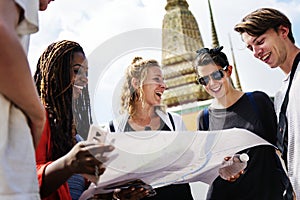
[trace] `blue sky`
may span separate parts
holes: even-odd
[[[82,45],[90,61],[90,74],[98,74],[97,78],[90,81],[90,89],[97,122],[107,121],[114,116],[114,110],[118,93],[116,89],[119,85],[125,69],[130,63],[134,56],[140,55],[146,58],[153,58],[160,61],[161,57],[161,35],[162,21],[166,12],[164,8],[166,4],[166,0],[116,0],[91,0],[87,2],[82,0],[58,0],[51,3],[46,11],[40,13],[40,31],[32,35],[29,53],[29,59],[32,71],[35,71],[37,60],[45,48],[52,42],[64,39],[74,40]],[[289,0],[253,0],[249,1],[243,0],[229,0],[223,1],[211,0],[215,23],[220,45],[224,45],[224,50],[232,64],[229,38],[231,38],[237,66],[242,87],[244,91],[262,90],[273,96],[281,84],[283,73],[278,69],[271,69],[263,63],[254,59],[250,52],[246,49],[238,33],[233,31],[234,25],[239,22],[244,15],[260,7],[271,7],[279,9],[287,15],[292,21],[294,34],[296,41],[300,41],[300,2]],[[207,0],[187,0],[189,8],[197,20],[205,47],[211,47],[211,28]],[[124,39],[125,35],[129,38]]]

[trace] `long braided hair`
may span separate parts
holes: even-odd
[[[49,45],[42,55],[40,57],[37,64],[37,69],[34,78],[38,93],[47,111],[50,127],[51,134],[52,152],[51,159],[55,160],[61,157],[70,151],[72,147],[76,144],[75,134],[78,132],[79,134],[86,135],[88,131],[89,127],[92,123],[89,94],[87,86],[83,88],[82,92],[78,99],[73,99],[73,86],[71,74],[72,67],[71,64],[75,52],[85,53],[82,48],[78,43],[71,41],[63,40]],[[77,122],[76,128],[73,122]]]

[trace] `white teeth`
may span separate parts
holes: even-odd
[[[261,60],[265,61],[270,55],[270,53],[269,53],[264,56],[260,58]]]
[[[162,95],[162,93],[160,92],[156,92],[156,96],[157,94],[160,98]]]
[[[81,86],[74,84],[74,88],[75,87],[82,90],[83,88],[83,86]]]
[[[212,90],[214,92],[218,92],[216,91],[220,90],[221,86],[220,86],[216,88],[210,88],[210,90]]]

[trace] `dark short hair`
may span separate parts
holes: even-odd
[[[219,46],[221,47],[211,48],[213,49],[206,48],[202,48],[196,51],[197,55],[193,63],[193,66],[196,72],[198,66],[202,66],[207,65],[213,63],[223,68],[229,65],[229,63],[226,55],[224,54],[226,53],[221,52],[223,48],[223,46]]]
[[[277,32],[279,26],[282,25],[288,28],[289,28],[289,32],[288,36],[292,43],[295,43],[295,40],[293,36],[292,30],[292,26],[290,20],[281,12],[275,9],[269,8],[261,8],[252,12],[244,17],[241,22],[235,25],[234,30],[240,33],[241,34],[246,32],[248,34],[252,36],[259,36],[265,33],[268,29],[273,29]]]

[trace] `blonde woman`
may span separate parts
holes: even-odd
[[[180,115],[173,113],[166,112],[164,106],[161,105],[162,96],[166,88],[163,78],[163,75],[159,63],[155,60],[146,60],[140,57],[135,57],[133,60],[131,65],[126,69],[125,81],[122,89],[121,102],[121,112],[123,115],[118,119],[113,120],[110,126],[111,132],[124,132],[148,130],[180,131],[187,130]],[[125,190],[114,195],[121,199],[149,199],[158,200],[162,199],[183,200],[193,200],[189,184],[176,184],[154,189],[156,190],[156,195],[150,197],[148,196],[151,191],[142,188]]]

